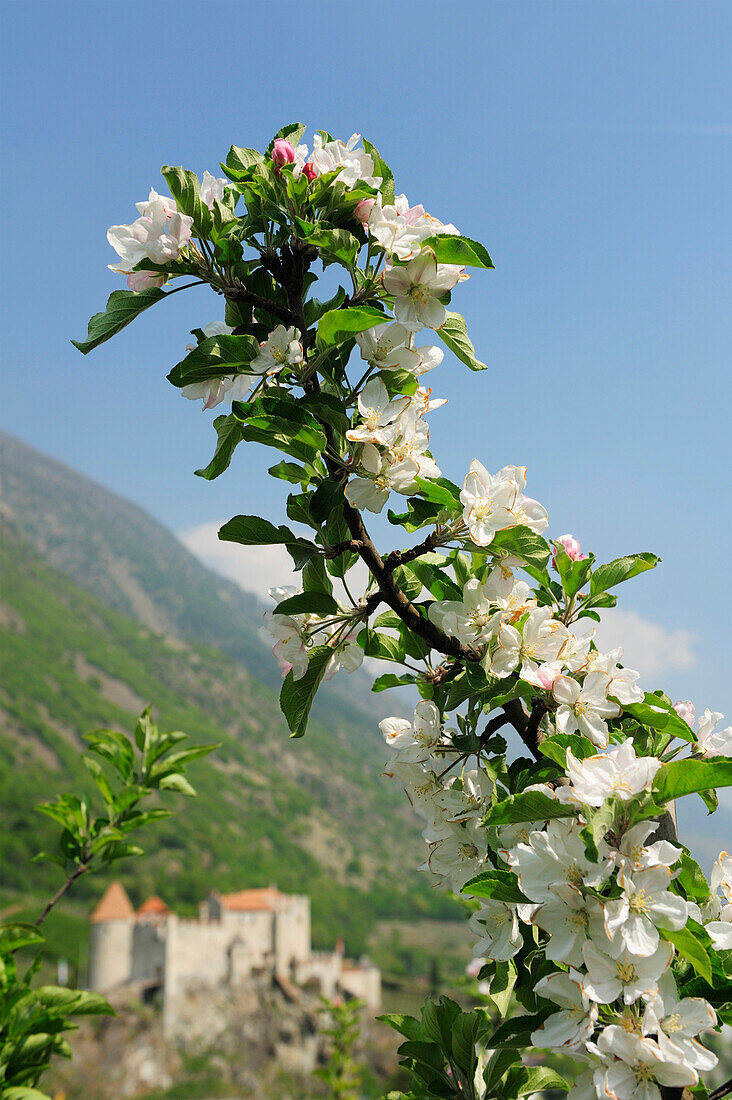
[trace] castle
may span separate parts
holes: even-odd
[[[223,895],[213,891],[199,906],[199,919],[180,919],[158,896],[149,897],[136,912],[123,886],[117,881],[110,885],[91,915],[89,988],[113,997],[136,995],[147,1001],[156,993],[162,994],[164,1026],[169,1035],[176,1031],[177,1006],[189,991],[243,984],[255,976],[269,975],[286,988],[314,983],[322,995],[331,998],[338,994],[363,999],[373,1012],[380,1008],[381,988],[380,971],[365,959],[358,963],[345,959],[342,948],[331,952],[312,952],[311,943],[310,898],[281,893],[276,887],[250,889]]]

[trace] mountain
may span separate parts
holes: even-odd
[[[221,741],[221,749],[191,770],[199,798],[185,803],[175,817],[151,827],[144,843],[149,858],[118,865],[134,901],[154,891],[185,913],[212,887],[227,891],[275,882],[285,891],[307,892],[313,897],[314,941],[324,947],[344,933],[350,952],[361,951],[377,920],[455,915],[455,905],[414,872],[424,852],[413,816],[397,786],[379,778],[386,757],[369,698],[335,681],[324,698],[304,740],[290,741],[277,704],[278,673],[257,633],[262,616],[259,602],[201,566],[172,535],[137,507],[4,434],[0,439],[2,517],[0,639],[5,674],[0,693],[0,740],[6,765],[0,774],[0,801],[4,841],[1,902],[48,892],[58,882],[58,870],[49,864],[28,864],[30,853],[48,845],[52,824],[32,807],[56,792],[90,786],[78,753],[83,731],[106,725],[128,730],[147,701],[163,727],[184,729],[196,741]],[[81,880],[76,898],[85,904],[99,894],[103,882]]]

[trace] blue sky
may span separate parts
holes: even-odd
[[[432,416],[432,446],[446,474],[459,481],[475,455],[491,469],[513,462],[529,466],[529,491],[548,507],[554,535],[570,530],[603,560],[631,550],[654,550],[665,563],[621,593],[626,614],[612,629],[628,631],[654,686],[732,714],[729,569],[730,249],[732,142],[732,6],[727,3],[479,3],[179,2],[29,3],[6,3],[3,67],[6,149],[3,286],[5,370],[0,421],[6,429],[135,500],[176,531],[199,529],[239,511],[281,516],[282,487],[265,478],[271,455],[241,450],[231,471],[212,485],[192,476],[214,447],[210,417],[172,391],[164,375],[182,355],[190,328],[223,315],[211,292],[192,291],[141,317],[119,337],[84,359],[70,344],[121,281],[105,267],[114,257],[104,238],[108,225],[132,220],[164,162],[213,172],[231,143],[263,147],[282,123],[298,119],[346,138],[357,129],[377,143],[409,198],[489,246],[497,270],[475,276],[454,295],[489,371],[474,376],[454,360],[429,377],[435,392],[451,402]]]

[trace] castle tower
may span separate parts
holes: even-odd
[[[91,925],[89,968],[89,987],[98,992],[105,993],[122,983],[129,980],[131,968],[132,939],[135,923],[135,911],[124,888],[119,882],[113,882],[106,891],[90,917]]]

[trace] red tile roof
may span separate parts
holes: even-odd
[[[225,895],[221,895],[219,899],[222,906],[227,909],[237,911],[271,911],[275,909],[278,901],[283,895],[274,887],[245,890]]]
[[[166,915],[170,913],[170,909],[159,896],[153,895],[146,899],[146,901],[141,905],[137,911],[137,915]]]
[[[124,919],[134,916],[134,908],[122,884],[114,881],[107,889],[91,915],[90,920],[95,923],[119,919]]]

